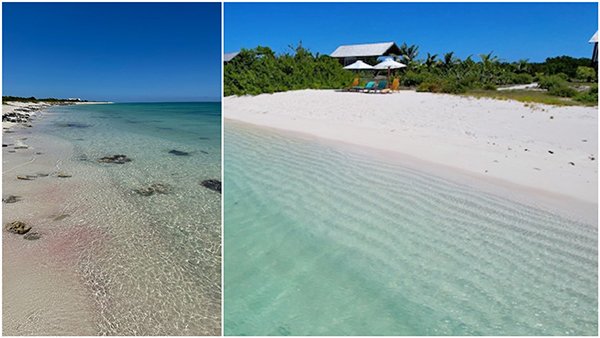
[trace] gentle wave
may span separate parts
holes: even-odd
[[[434,176],[343,149],[234,123],[225,123],[225,334],[235,335],[595,335],[597,331],[597,227],[512,201]]]

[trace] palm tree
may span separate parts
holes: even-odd
[[[528,59],[521,59],[519,60],[513,64],[514,69],[516,73],[529,73],[530,68],[529,61]]]
[[[403,63],[408,64],[415,59],[418,55],[418,51],[419,47],[415,45],[408,46],[405,42],[399,47],[401,59]]]
[[[425,61],[425,64],[428,69],[434,67],[437,63],[437,59],[436,61],[437,55],[437,54],[430,55],[432,54],[428,53],[427,52],[427,57]]]
[[[455,64],[456,64],[457,61],[455,57],[454,59],[454,52],[447,52],[449,53],[445,53],[443,59],[443,64],[445,68],[449,68]]]
[[[497,56],[493,55],[493,52],[491,52],[487,54],[480,54],[480,57],[484,66],[490,67],[489,66],[497,64],[499,62],[499,58]]]

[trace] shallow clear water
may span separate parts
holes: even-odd
[[[224,328],[226,335],[597,335],[597,308],[597,226],[571,220],[392,163],[326,144],[232,122],[225,122],[224,281],[225,285]]]
[[[95,313],[94,320],[98,334],[117,335],[199,335],[220,333],[221,295],[221,236],[220,215],[221,195],[202,186],[200,181],[221,178],[220,151],[220,103],[144,103],[138,104],[82,105],[52,108],[35,126],[35,132],[70,142],[73,152],[56,161],[56,168],[74,176],[59,183],[71,185],[72,190],[59,207],[69,216],[52,224],[65,239],[63,247],[75,254],[59,252],[56,258],[75,263],[80,281],[88,291],[88,299]],[[143,196],[134,191],[158,182],[168,187],[168,193]],[[122,153],[133,160],[124,164],[98,163],[99,158]],[[171,150],[187,152],[188,156],[173,155]],[[27,142],[35,142],[34,134]]]

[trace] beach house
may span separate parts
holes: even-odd
[[[239,54],[239,52],[235,52],[231,53],[225,53],[223,57],[223,62],[225,63],[229,62]]]
[[[394,56],[400,54],[400,50],[395,42],[385,42],[381,43],[358,44],[348,45],[342,45],[336,48],[330,55],[330,56],[338,59],[345,66],[355,62],[355,61],[359,60],[367,62],[371,60],[371,64],[375,63],[373,59],[382,56]]]

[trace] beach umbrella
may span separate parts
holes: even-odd
[[[374,69],[379,70],[387,69],[388,71],[388,84],[389,82],[390,74],[390,70],[393,69],[403,68],[407,66],[403,64],[395,61],[393,59],[389,58],[381,62],[373,67]]]
[[[359,60],[343,68],[345,69],[352,70],[372,70],[374,67],[360,60]]]
[[[363,70],[373,70],[373,66],[370,65],[360,60],[357,61],[345,67],[344,68],[344,69],[358,71],[356,72]],[[359,76],[357,74],[357,76],[353,82],[352,86],[355,86],[359,80]]]

